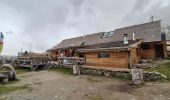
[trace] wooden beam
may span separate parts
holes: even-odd
[[[129,50],[128,53],[128,68],[131,69],[131,50]]]

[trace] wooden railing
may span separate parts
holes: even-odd
[[[75,65],[76,64],[81,65],[85,65],[85,59],[84,58],[70,57],[58,57],[59,66],[60,65]]]

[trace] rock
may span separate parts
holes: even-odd
[[[153,68],[157,67],[157,66],[150,63],[138,63],[140,64],[136,64],[132,65],[132,68],[145,69],[149,68]]]
[[[108,77],[111,76],[109,77],[119,78],[132,79],[132,77],[130,73],[129,72],[119,71],[113,71],[105,70],[97,69],[85,68],[81,67],[81,73],[84,74],[94,75],[98,75],[102,76],[103,75]],[[143,80],[146,81],[154,81],[159,80],[166,79],[168,78],[164,75],[158,72],[145,72],[147,71],[143,72]]]
[[[73,74],[76,75],[80,75],[80,66],[76,65],[73,65]]]
[[[108,77],[110,76],[110,72],[104,72],[104,75]]]
[[[84,68],[82,66],[81,71],[81,73],[85,74],[94,75],[98,75],[103,76],[103,75],[108,77],[111,76],[109,77],[113,77],[116,78],[114,77],[121,78],[126,78],[131,79],[131,76],[129,72],[127,72],[121,71],[123,72],[119,71],[115,71],[105,70],[98,69]]]
[[[161,73],[161,77],[165,79],[168,79],[166,75],[162,74]]]
[[[167,75],[166,77],[165,75],[158,72],[145,72],[143,76],[144,76],[144,80],[147,81],[154,81],[158,80],[167,79]]]
[[[139,86],[143,84],[144,83],[143,80],[143,73],[142,69],[131,69],[132,80],[133,84]]]

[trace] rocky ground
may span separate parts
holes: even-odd
[[[163,83],[153,82],[145,83],[144,87],[139,88],[131,87],[133,86],[129,85],[130,82],[128,81],[115,79],[107,77],[96,76],[84,75],[77,76],[71,75],[66,75],[58,72],[48,71],[40,71],[36,72],[29,72],[21,74],[17,77],[21,80],[7,85],[18,86],[26,85],[30,87],[30,89],[19,90],[6,94],[0,95],[0,98],[7,100],[170,100],[170,83]]]

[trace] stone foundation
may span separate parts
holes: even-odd
[[[95,75],[104,76],[106,76],[116,78],[122,78],[131,80],[132,78],[132,74],[131,76],[130,72],[126,71],[116,71],[104,70],[100,69],[88,68],[82,67],[80,68],[81,74]],[[143,72],[143,80],[146,81],[154,81],[159,80],[166,79],[168,78],[164,75],[160,73],[156,72]]]
[[[104,76],[118,78],[122,78],[131,79],[131,74],[129,72],[125,71],[113,71],[107,70],[95,69],[89,68],[81,67],[81,74],[95,75]]]

